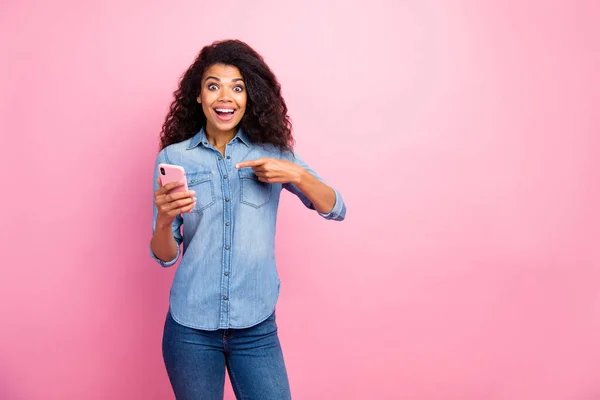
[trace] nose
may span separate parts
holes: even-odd
[[[218,101],[223,102],[230,102],[232,101],[228,90],[227,89],[223,87],[224,88],[221,88],[219,92],[219,96]]]

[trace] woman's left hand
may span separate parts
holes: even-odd
[[[251,167],[260,181],[268,183],[278,183],[283,184],[287,183],[298,184],[301,182],[303,175],[308,172],[304,168],[286,160],[270,158],[261,158],[254,160],[241,162],[236,165],[236,168],[239,169],[247,167]]]

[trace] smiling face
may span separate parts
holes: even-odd
[[[238,68],[234,66],[221,64],[216,64],[206,69],[203,75],[201,90],[197,100],[201,105],[207,120],[206,130],[212,135],[224,134],[232,136],[236,134],[236,128],[240,122],[245,112],[247,99],[246,88],[243,78]]]

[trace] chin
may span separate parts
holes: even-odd
[[[227,123],[225,124],[221,123],[218,123],[214,124],[215,128],[220,131],[230,131],[236,129],[236,128],[238,125],[238,123]]]

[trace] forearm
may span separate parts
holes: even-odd
[[[157,225],[151,240],[150,246],[153,253],[157,258],[165,262],[172,260],[177,256],[179,246],[174,238],[173,231],[172,233],[171,225],[161,226],[157,222]]]
[[[300,176],[297,182],[295,182],[296,187],[311,201],[317,211],[324,214],[330,213],[334,208],[336,201],[336,196],[333,189],[319,180],[307,171],[305,171]]]

